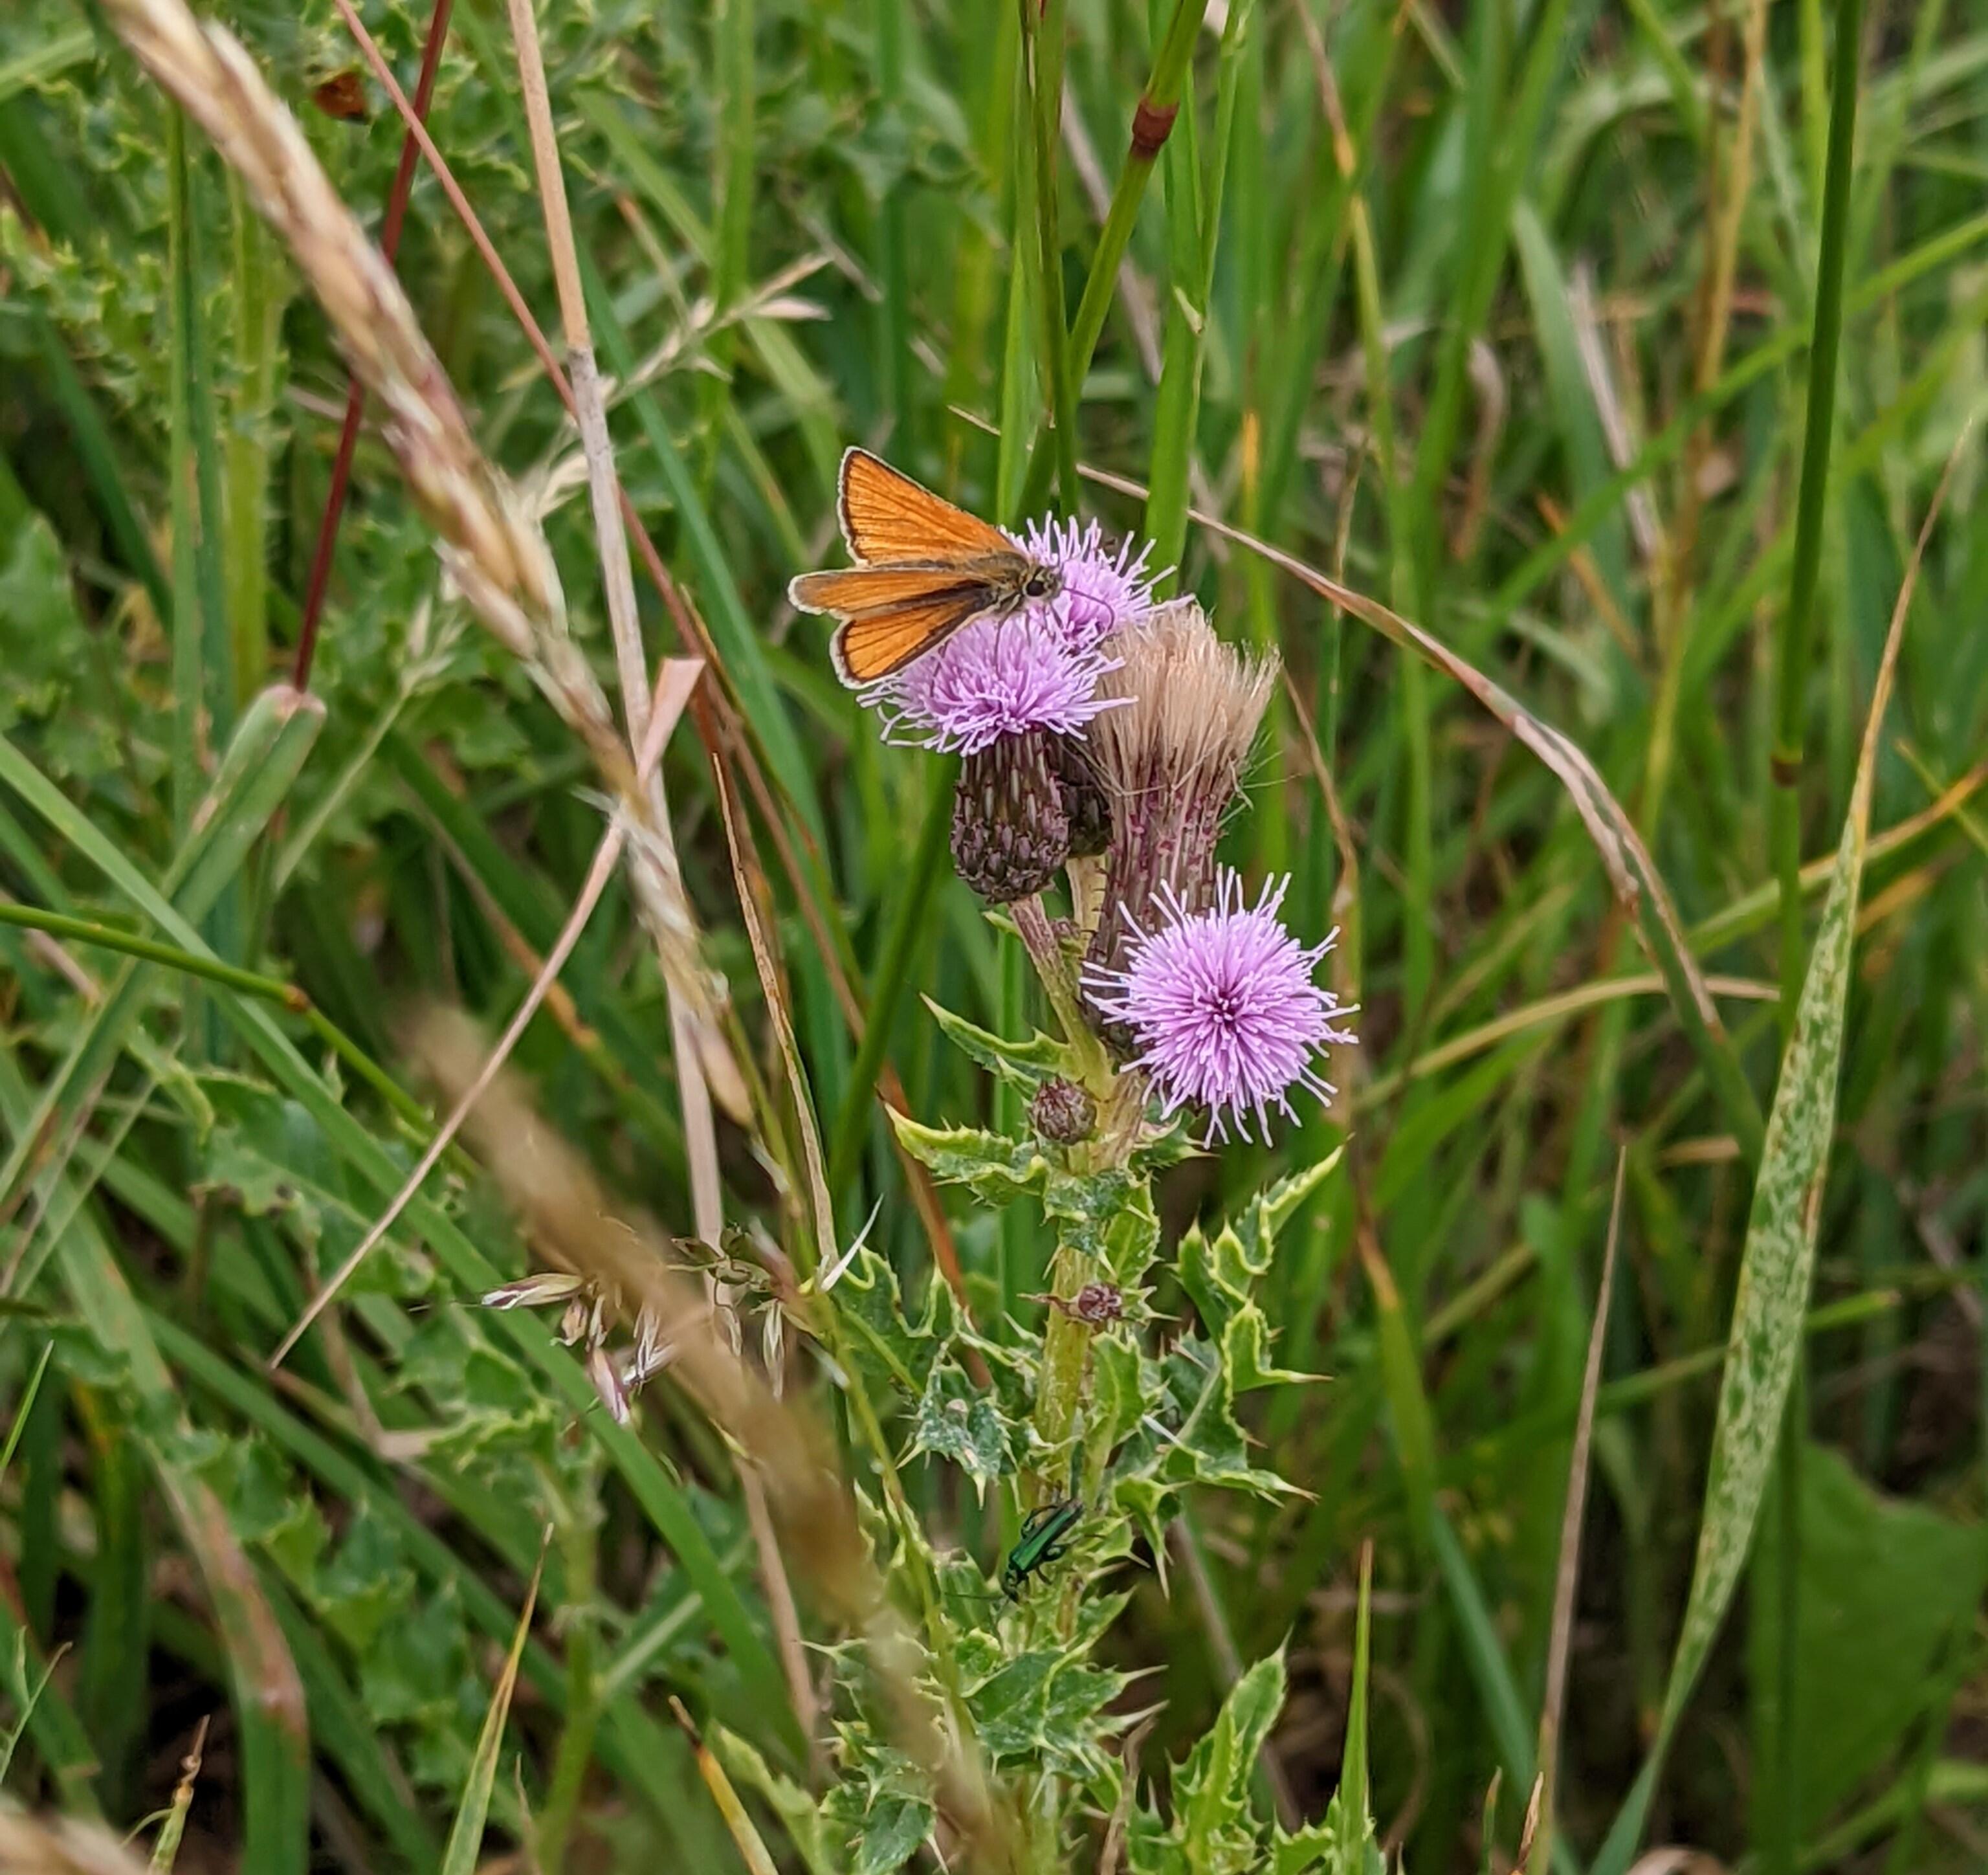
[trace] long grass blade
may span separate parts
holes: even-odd
[[[498,1768],[498,1762],[522,1657],[530,1633],[543,1570],[544,1547],[531,1578],[512,1643],[495,1687],[440,1865],[440,1875],[475,1875]]]
[[[1944,477],[1923,525],[1895,605],[1874,688],[1848,814],[1777,1089],[1750,1213],[1713,1435],[1692,1583],[1670,1667],[1655,1741],[1597,1860],[1598,1875],[1618,1875],[1629,1865],[1668,1745],[1722,1623],[1746,1559],[1775,1454],[1802,1339],[1837,1105],[1851,962],[1880,735],[1920,566],[1948,484]]]

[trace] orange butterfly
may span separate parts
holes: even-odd
[[[1030,556],[999,530],[955,506],[860,448],[850,447],[842,459],[838,506],[843,535],[856,565],[847,570],[810,572],[791,580],[789,598],[798,609],[838,618],[830,652],[838,676],[850,688],[861,689],[894,674],[977,617],[1006,617],[1027,601],[1053,597],[1061,585],[1058,572]]]

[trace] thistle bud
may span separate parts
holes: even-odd
[[[985,902],[1004,905],[1032,896],[1047,885],[1069,854],[1070,828],[1060,788],[1048,766],[1042,736],[1034,733],[1005,737],[963,759],[955,797],[952,834],[952,855],[959,875]]]
[[[1030,1115],[1033,1129],[1044,1142],[1066,1146],[1079,1143],[1093,1136],[1097,1118],[1096,1102],[1085,1089],[1066,1078],[1053,1078],[1042,1083],[1031,1100]]]
[[[1057,734],[1046,737],[1048,763],[1058,785],[1070,830],[1069,852],[1072,858],[1090,858],[1104,854],[1110,846],[1113,826],[1111,800],[1084,740],[1075,736]]]

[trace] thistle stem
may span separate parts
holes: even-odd
[[[1038,894],[1016,902],[1009,908],[1018,932],[1035,966],[1049,1002],[1073,1055],[1074,1078],[1098,1100],[1101,1112],[1113,1095],[1114,1078],[1108,1057],[1083,1014],[1077,976],[1071,955],[1055,929]]]

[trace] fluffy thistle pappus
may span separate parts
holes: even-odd
[[[1233,1132],[1249,1139],[1251,1114],[1266,1134],[1271,1108],[1294,1119],[1290,1094],[1301,1088],[1327,1103],[1335,1090],[1317,1071],[1317,1058],[1328,1045],[1351,1045],[1357,1039],[1337,1022],[1353,1012],[1312,979],[1316,966],[1331,947],[1333,936],[1309,947],[1299,943],[1278,916],[1290,879],[1267,882],[1252,905],[1236,873],[1219,875],[1212,905],[1192,911],[1166,886],[1156,895],[1158,919],[1148,930],[1131,919],[1124,966],[1086,966],[1083,983],[1091,1005],[1130,1033],[1132,1064],[1146,1071],[1167,1117],[1191,1104],[1207,1108],[1211,1142]]]
[[[1158,607],[1107,644],[1115,663],[1103,687],[1124,706],[1102,712],[1087,739],[1087,753],[1111,804],[1111,827],[1104,907],[1089,952],[1090,962],[1107,973],[1124,970],[1134,929],[1155,916],[1165,895],[1184,912],[1199,911],[1214,900],[1216,845],[1223,818],[1237,797],[1240,777],[1277,678],[1275,658],[1254,658],[1222,642],[1195,601],[1182,599]],[[1105,1035],[1117,1047],[1125,1038],[1107,1024]]]

